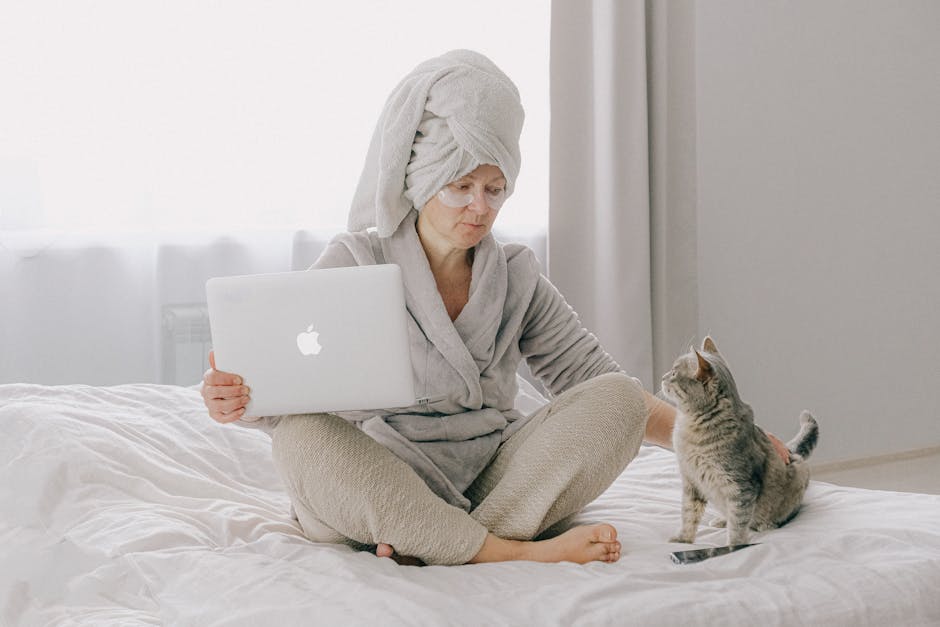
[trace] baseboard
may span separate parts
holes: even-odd
[[[868,457],[816,464],[810,463],[812,473],[823,473],[858,469],[893,462],[909,460],[932,455],[940,455],[940,445],[925,448]]]

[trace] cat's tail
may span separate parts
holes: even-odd
[[[809,456],[817,444],[819,428],[815,419],[809,412],[804,410],[800,416],[801,427],[796,437],[786,444],[789,451],[805,459]]]

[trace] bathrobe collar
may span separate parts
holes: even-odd
[[[429,340],[466,383],[466,393],[456,400],[467,409],[480,409],[483,405],[483,392],[481,386],[480,371],[490,363],[506,300],[508,275],[505,253],[489,232],[476,247],[471,274],[469,301],[455,321],[451,321],[439,292],[425,252],[416,230],[417,211],[412,210],[392,236],[380,239],[386,262],[398,264],[402,269],[407,307]]]

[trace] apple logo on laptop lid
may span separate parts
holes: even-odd
[[[297,345],[301,353],[306,356],[319,354],[322,348],[318,341],[319,333],[314,331],[313,330],[313,323],[307,327],[306,332],[301,332],[297,337]]]

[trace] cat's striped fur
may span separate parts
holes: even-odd
[[[676,403],[680,409],[673,433],[673,442],[683,482],[681,531],[671,542],[693,543],[706,503],[711,502],[726,517],[713,522],[719,526],[727,525],[728,544],[744,544],[749,540],[749,529],[761,531],[781,526],[797,514],[809,479],[809,469],[806,460],[818,440],[818,426],[812,415],[804,410],[800,417],[800,432],[786,445],[790,452],[790,464],[785,464],[762,429],[755,425],[752,408],[740,399],[731,372],[712,339],[706,338],[700,351],[692,350],[678,359],[671,370],[662,377],[662,389],[665,396]]]

